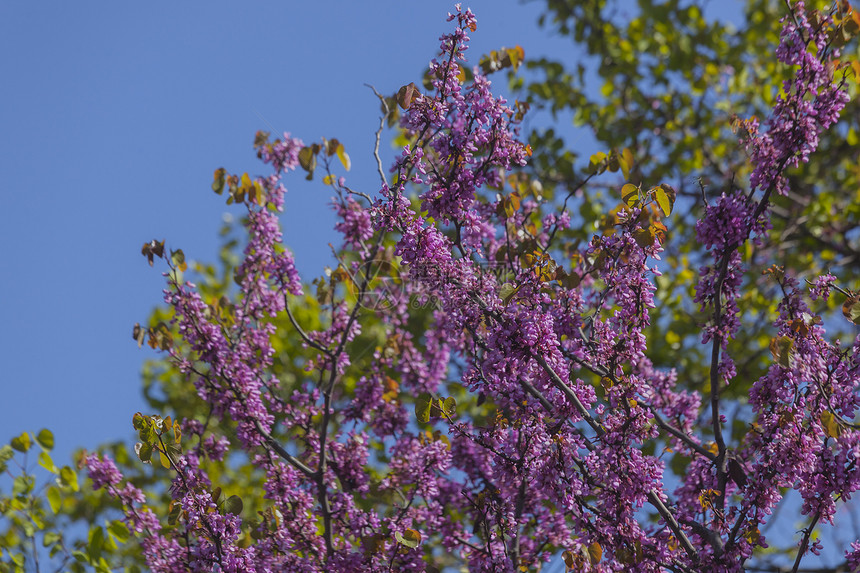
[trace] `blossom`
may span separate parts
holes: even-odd
[[[756,427],[733,449],[717,436],[727,417],[714,411],[713,436],[698,429],[702,400],[673,369],[657,367],[645,332],[661,323],[654,313],[663,238],[648,204],[622,205],[576,253],[561,252],[552,239],[573,225],[567,207],[500,193],[507,172],[526,164],[527,146],[518,141],[520,114],[492,90],[491,82],[475,68],[467,82],[465,54],[477,20],[457,6],[453,31],[440,37],[440,54],[430,62],[428,94],[416,94],[400,117],[406,144],[376,197],[351,193],[339,181],[334,205],[343,242],[341,265],[319,289],[320,320],[305,325],[289,310],[306,298],[292,255],[281,244],[282,175],[295,168],[305,146],[298,140],[257,138],[258,155],[275,173],[255,180],[265,196],[244,204],[248,239],[234,277],[240,292],[228,309],[215,304],[195,284],[178,282],[175,272],[164,294],[179,342],[166,350],[214,416],[235,428],[235,440],[216,435],[198,420],[182,422],[195,445],[171,458],[173,528],[162,528],[137,488],[125,483],[113,462],[91,455],[86,461],[93,483],[121,501],[128,525],[143,537],[148,564],[154,571],[362,571],[421,570],[435,553],[414,541],[426,538],[476,571],[513,571],[549,560],[561,549],[572,563],[598,571],[618,571],[635,563],[637,570],[740,571],[755,549],[768,546],[760,531],[787,487],[800,493],[803,512],[831,522],[837,502],[860,489],[860,436],[839,430],[860,410],[860,337],[848,353],[829,340],[793,276],[781,275],[773,364],[750,386],[749,403]],[[795,69],[765,122],[745,121],[744,145],[753,163],[749,191],[730,189],[706,207],[695,231],[703,250],[694,301],[709,317],[701,329],[702,343],[711,343],[713,389],[738,375],[728,342],[738,333],[747,267],[740,246],[768,241],[770,195],[788,190],[784,171],[809,159],[823,130],[833,125],[847,97],[833,78],[824,26],[812,26],[801,2],[784,21],[777,58]],[[232,443],[243,449],[263,479],[256,522],[226,506],[208,466],[229,462]],[[291,381],[276,360],[280,327],[287,323],[301,342],[296,363],[308,376]],[[459,405],[446,396],[456,384],[481,397],[473,404]],[[811,298],[827,298],[836,280],[829,275],[813,280]],[[669,492],[665,460],[690,460]],[[860,562],[858,546],[851,549],[849,563]]]

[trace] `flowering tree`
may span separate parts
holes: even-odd
[[[527,104],[494,97],[485,73],[521,62],[519,48],[491,54],[470,71],[464,58],[476,17],[458,7],[428,74],[428,89],[405,85],[394,98],[381,97],[384,124],[398,115],[403,149],[387,176],[379,160],[380,191],[356,191],[336,170],[351,166],[342,144],[333,139],[306,146],[298,139],[258,134],[254,147],[273,173],[258,178],[216,170],[212,189],[243,209],[247,241],[232,277],[209,271],[200,285],[185,281],[186,255],[155,240],[143,246],[145,257],[167,263],[166,310],[134,336],[167,354],[171,367],[155,374],[192,387],[207,409],[202,417],[166,401],[176,418],[134,414],[138,462],[161,465],[172,485],[147,497],[145,484],[125,480],[111,457],[90,454],[81,459],[96,490],[103,490],[121,506],[123,518],[110,524],[110,538],[138,537],[146,565],[152,571],[437,571],[462,564],[475,571],[531,570],[556,557],[572,571],[742,571],[771,541],[762,530],[788,489],[798,493],[808,523],[792,553],[796,572],[804,556],[820,549],[816,526],[834,522],[837,505],[860,487],[860,435],[854,422],[860,399],[860,337],[847,347],[827,337],[821,314],[833,299],[849,321],[860,325],[860,296],[830,273],[802,278],[795,270],[774,265],[762,276],[751,272],[771,252],[772,202],[791,191],[790,170],[803,167],[847,103],[854,68],[839,61],[839,41],[857,31],[860,17],[845,4],[817,12],[799,2],[787,8],[775,57],[791,70],[765,119],[735,119],[734,126],[751,167],[747,183],[733,180],[716,194],[700,188],[701,213],[695,224],[699,271],[676,278],[688,282],[707,373],[702,393],[650,358],[660,344],[661,289],[675,208],[694,209],[669,183],[643,180],[631,148],[595,154],[561,197],[544,197],[525,169],[536,149],[518,139]],[[315,281],[316,293],[309,294],[282,242],[277,213],[285,207],[282,178],[295,169],[324,172],[323,182],[333,189],[342,242],[337,268]],[[767,370],[754,379],[742,379],[737,364],[761,349],[730,346],[743,327],[744,293],[766,280],[778,290]],[[591,184],[613,172],[624,177],[613,189],[616,204],[584,242],[579,238],[591,222],[572,210]],[[77,561],[103,568],[104,534],[93,534]],[[750,388],[743,408],[731,408],[726,389],[738,384]],[[845,553],[847,568],[860,570],[860,541]],[[63,507],[59,490],[47,495],[55,511]]]

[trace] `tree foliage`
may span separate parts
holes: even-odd
[[[459,9],[421,88],[411,83],[381,102],[380,132],[392,126],[402,151],[387,176],[379,156],[380,190],[356,190],[347,183],[351,159],[337,138],[306,145],[296,138],[258,133],[253,146],[272,173],[259,177],[216,169],[211,189],[241,212],[240,225],[225,225],[219,265],[192,263],[157,239],[143,245],[142,256],[167,267],[164,305],[132,334],[166,356],[144,367],[144,391],[152,412],[129,414],[138,440],[132,452],[121,443],[78,458],[89,479],[51,461],[51,432],[23,433],[0,451],[0,464],[15,477],[11,494],[0,499],[4,525],[0,570],[18,571],[42,558],[69,570],[390,571],[465,567],[477,571],[532,570],[555,558],[573,571],[742,571],[747,565],[777,571],[779,553],[795,565],[822,548],[818,531],[860,485],[857,426],[860,338],[840,344],[860,321],[860,300],[849,274],[857,258],[858,159],[856,86],[858,14],[846,3],[815,7],[749,2],[746,28],[734,34],[694,4],[640,0],[635,16],[624,20],[611,2],[549,0],[544,23],[571,37],[593,57],[572,70],[549,60],[528,61],[521,47],[490,52],[469,69],[464,57],[477,20]],[[342,240],[337,266],[310,282],[300,280],[277,223],[285,202],[282,179],[295,169],[331,188]],[[557,130],[522,130],[531,108],[545,108],[591,130],[598,147],[581,161]],[[795,540],[771,539],[764,528],[790,491],[808,522]],[[493,96],[487,76],[508,69],[515,103]],[[860,567],[860,541],[841,550],[847,568]],[[46,483],[37,485],[31,461],[36,452]],[[73,532],[75,523],[87,523],[85,540]]]

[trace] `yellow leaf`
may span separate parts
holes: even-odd
[[[760,536],[760,532],[758,528],[748,531],[744,534],[744,538],[752,544],[758,543]]]
[[[420,545],[422,537],[419,531],[411,529],[406,529],[403,534],[395,533],[395,539],[401,544],[409,548],[414,549]]]
[[[632,152],[627,148],[623,148],[621,155],[622,160],[623,158],[623,163],[621,163],[622,172],[625,179],[629,177],[629,172],[633,165],[633,159]]]
[[[857,325],[860,325],[860,294],[855,294],[846,299],[842,306],[842,310],[843,314],[848,320]]]
[[[790,337],[784,336],[776,337],[771,340],[770,347],[771,352],[774,359],[780,366],[787,368],[790,366],[790,359],[793,347],[793,341]]]
[[[676,192],[672,187],[664,183],[654,189],[654,195],[659,207],[663,213],[667,217],[671,214],[676,197]]]
[[[631,207],[635,207],[639,200],[639,189],[637,186],[630,183],[626,183],[622,188],[622,199],[627,206]]]
[[[589,167],[593,172],[600,173],[604,172],[606,169],[606,162],[607,156],[604,152],[599,152],[594,154],[590,158],[590,163]]]
[[[831,438],[837,438],[841,436],[843,432],[843,429],[839,422],[838,417],[828,410],[826,410],[821,413],[820,418],[822,429],[827,436]]]
[[[343,166],[346,171],[349,171],[351,167],[351,161],[342,144],[338,144],[336,151],[337,155]]]
[[[712,507],[713,502],[715,498],[721,495],[719,491],[712,489],[707,489],[700,492],[699,499],[699,503],[703,508],[708,509]]]
[[[602,548],[599,543],[595,542],[588,546],[588,552],[589,558],[592,564],[596,564],[599,563],[602,557]]]
[[[397,381],[390,376],[386,376],[384,381],[384,385],[385,391],[382,397],[384,401],[392,402],[396,401],[398,395],[399,389],[399,385]]]
[[[565,550],[562,555],[563,560],[567,568],[571,568],[575,565],[573,554],[569,550]]]

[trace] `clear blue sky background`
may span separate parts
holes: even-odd
[[[0,2],[0,165],[2,206],[0,283],[0,444],[24,430],[52,429],[57,437],[57,463],[66,463],[72,450],[118,439],[132,440],[131,416],[145,407],[140,392],[140,366],[151,351],[138,348],[130,336],[134,322],[143,322],[162,296],[161,268],[150,268],[139,252],[143,242],[162,238],[194,260],[215,261],[222,215],[231,209],[209,189],[214,168],[223,166],[232,172],[267,173],[254,155],[252,144],[255,131],[288,132],[309,142],[325,137],[339,137],[352,157],[351,186],[374,194],[379,186],[371,153],[379,106],[365,82],[388,94],[419,77],[438,48],[438,36],[451,28],[444,18],[454,2],[435,0],[320,0],[313,2],[198,2],[164,3]],[[479,18],[470,54],[472,63],[489,50],[521,44],[528,58],[546,55],[572,63],[579,57],[571,42],[539,29],[535,23],[544,3],[509,0],[476,0],[469,3]],[[290,191],[283,221],[286,239],[305,278],[317,277],[331,260],[327,243],[335,239],[327,189],[298,175],[285,181]],[[737,16],[713,5],[721,16]],[[382,151],[393,157],[387,141]]]

